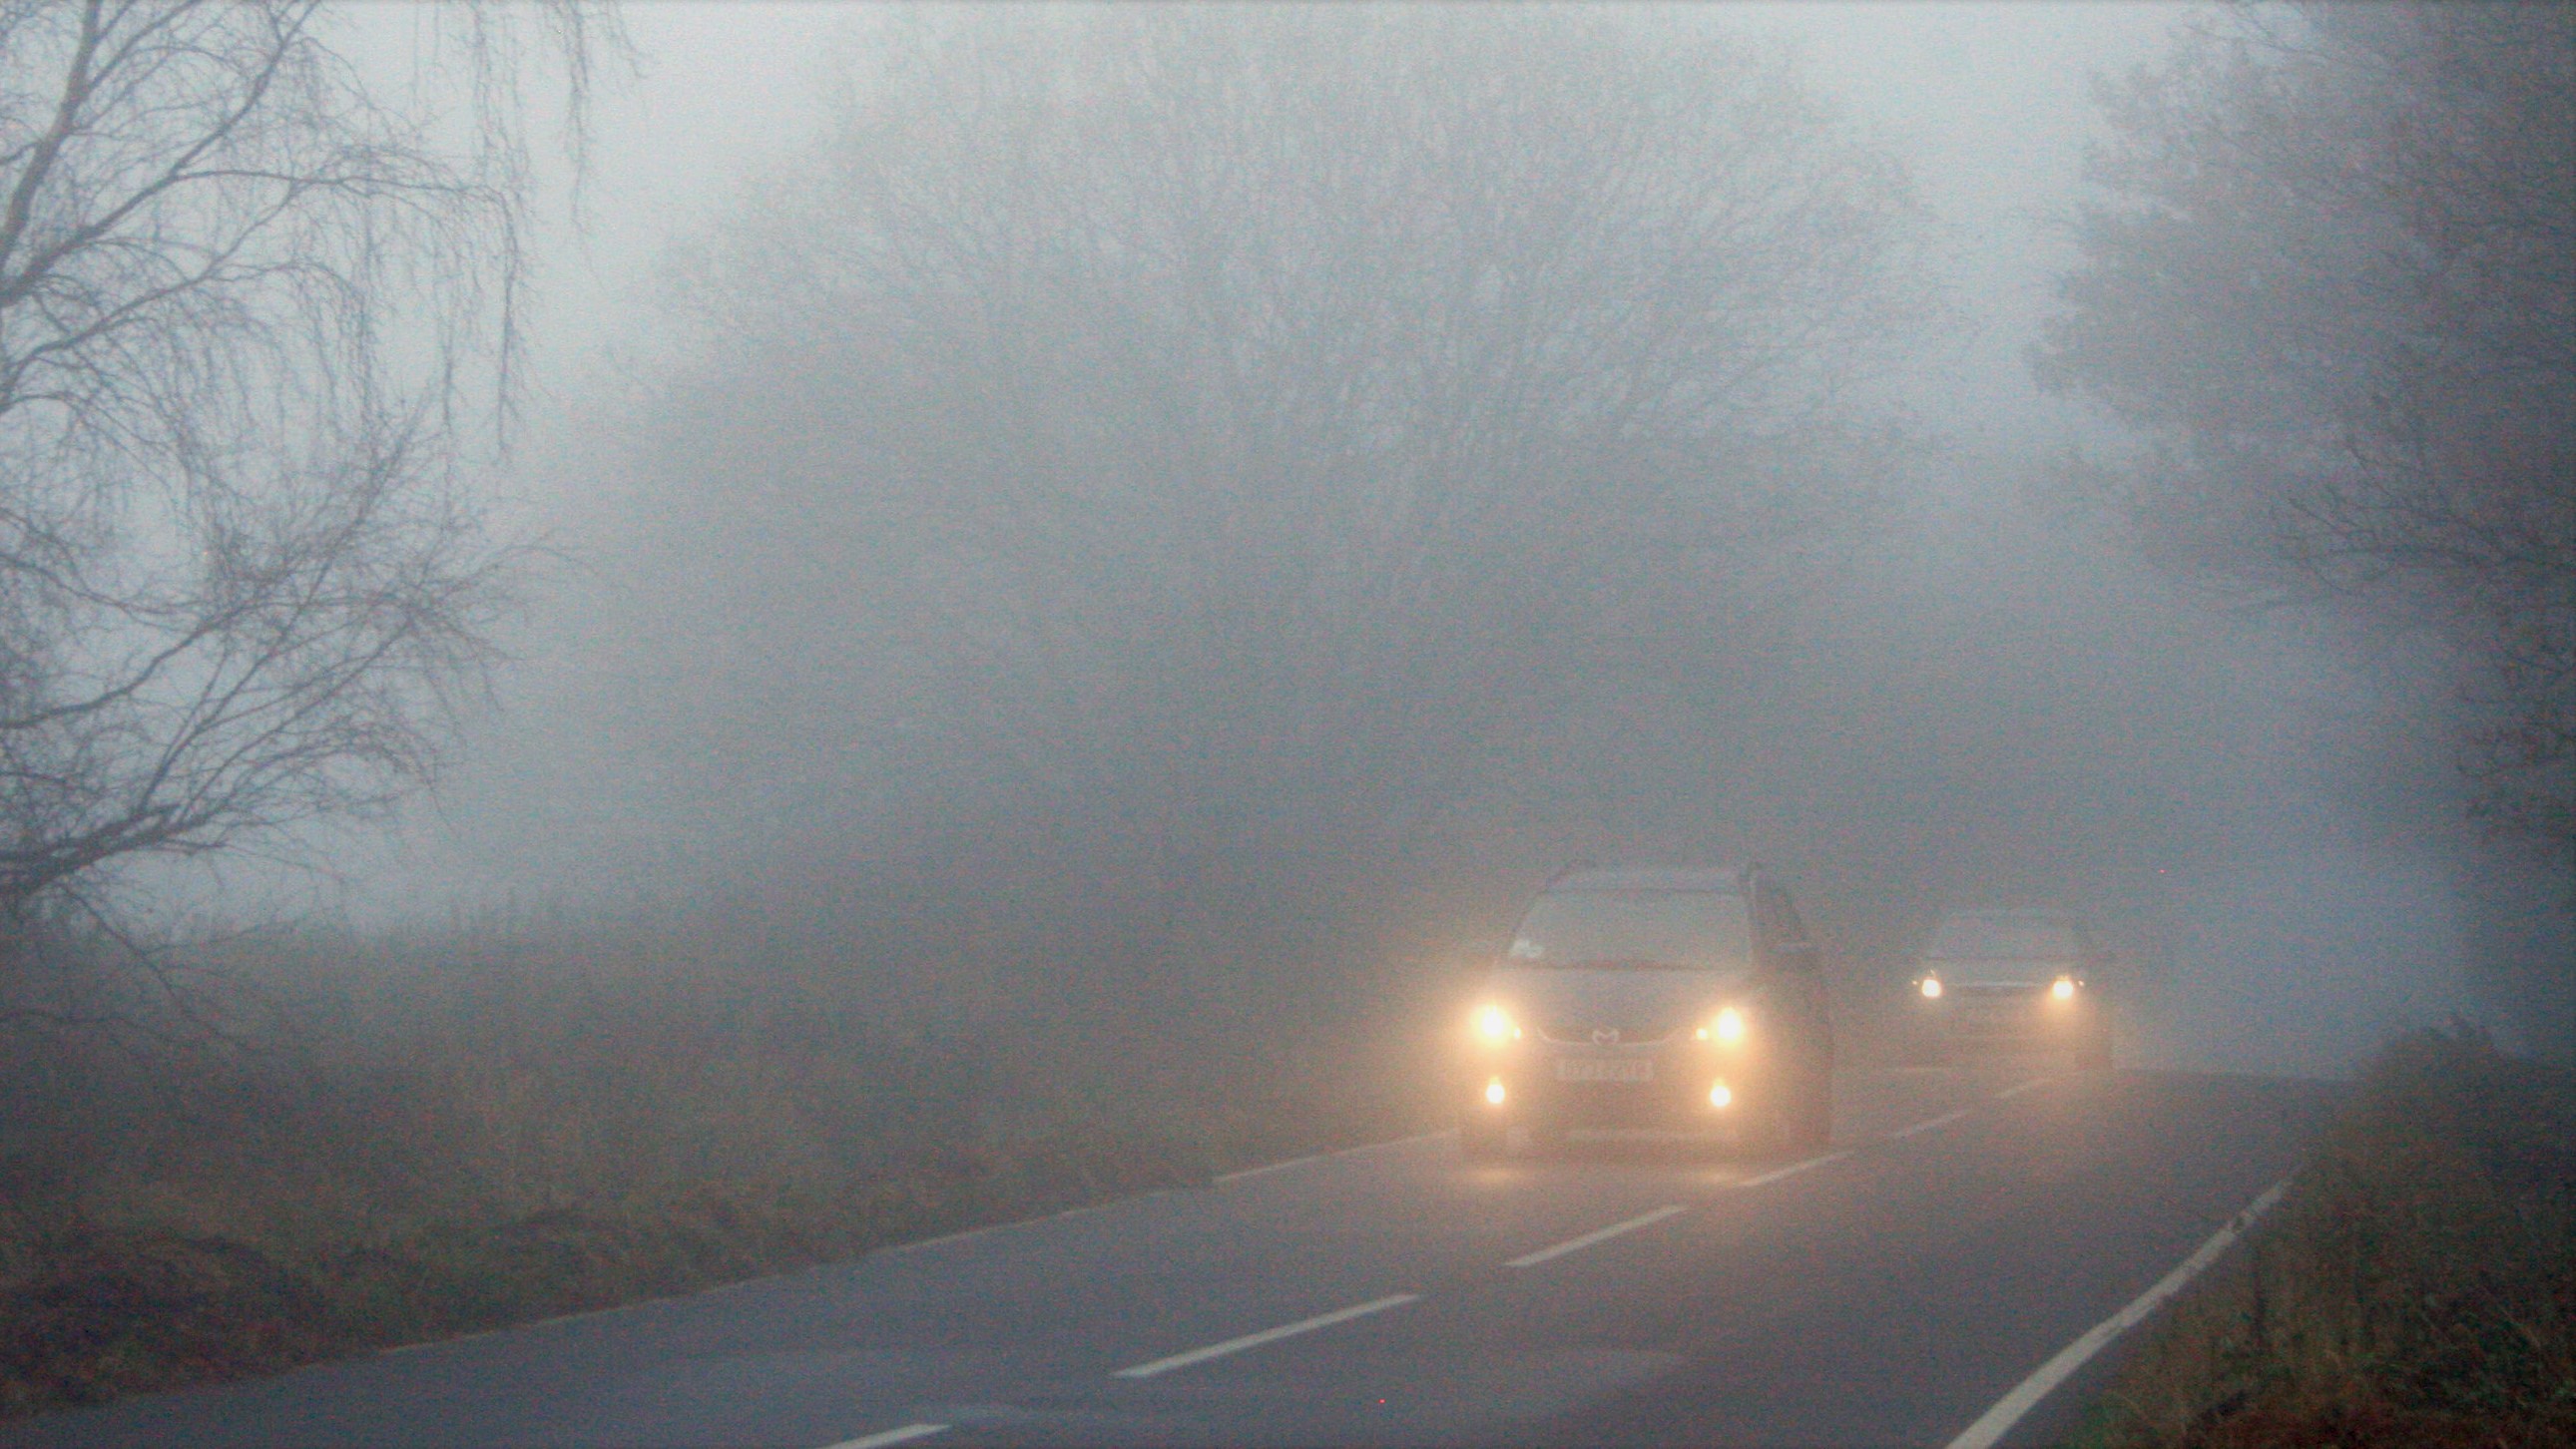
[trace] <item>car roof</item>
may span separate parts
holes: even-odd
[[[1566,872],[1548,883],[1547,893],[1623,890],[1668,890],[1739,894],[1742,885],[1737,870],[1721,868],[1587,868]]]

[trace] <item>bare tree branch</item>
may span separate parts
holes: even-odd
[[[16,935],[44,918],[113,945],[132,971],[166,982],[151,945],[114,922],[114,868],[124,861],[265,849],[307,821],[380,809],[434,771],[452,703],[486,661],[521,551],[489,533],[471,482],[475,463],[507,427],[527,272],[520,248],[532,203],[520,69],[533,51],[566,61],[577,147],[593,42],[619,43],[587,0],[445,7],[434,23],[463,41],[464,134],[439,130],[438,101],[380,95],[352,58],[353,31],[322,0],[91,0],[83,5],[0,5],[0,806],[0,932]],[[10,973],[0,972],[0,1010],[17,1010]]]

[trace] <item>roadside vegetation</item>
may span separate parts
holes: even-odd
[[[73,1406],[670,1294],[862,1254],[876,1246],[1190,1182],[1236,1167],[1425,1129],[1436,1104],[1409,1054],[1318,1002],[1289,1035],[1273,1018],[1269,1041],[1171,1032],[1147,1002],[1118,1046],[1076,1041],[1044,1014],[922,1015],[889,1008],[882,982],[750,969],[739,921],[711,920],[628,930],[523,923],[375,941],[310,930],[241,941],[195,996],[221,1034],[11,1058],[0,1079],[0,1416]]]
[[[2230,1260],[2180,1301],[2155,1337],[2121,1371],[2076,1442],[2086,1449],[2237,1449],[2241,1446],[2486,1446],[2491,1449],[2576,1443],[2576,1075],[2500,1053],[2483,1035],[2464,1030],[2406,1035],[2385,1048],[2279,1208]]]

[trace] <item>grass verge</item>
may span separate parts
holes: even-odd
[[[1359,1124],[1316,1122],[1321,1134],[1070,1131],[833,1183],[711,1181],[614,1202],[551,1208],[494,1224],[438,1221],[389,1238],[307,1250],[151,1226],[57,1228],[21,1248],[31,1269],[0,1285],[0,1418],[103,1403],[125,1396],[259,1375],[326,1359],[664,1297],[861,1255],[874,1248],[1162,1188],[1202,1183],[1280,1143],[1301,1147],[1339,1145]]]
[[[0,1051],[0,1418],[87,1405],[659,1297],[859,1256],[875,1248],[1209,1178],[1230,1169],[1422,1130],[1433,1110],[1416,1050],[1374,1038],[1350,1012],[1229,1030],[1174,1010],[1124,1023],[1124,1035],[1041,1011],[899,1013],[881,980],[709,961],[696,942],[539,932],[434,939],[407,952],[329,937],[266,943],[273,1024],[229,1047],[138,1053],[74,1039]],[[1397,1004],[1376,1014],[1398,1022],[1421,1014]]]
[[[2255,1446],[2516,1448],[2576,1444],[2576,1084],[2568,1072],[2505,1056],[2473,1030],[2403,1036],[2383,1050],[2283,1203],[2237,1254],[2179,1301],[2147,1344],[2126,1362],[2073,1441],[2081,1449],[2251,1449]]]

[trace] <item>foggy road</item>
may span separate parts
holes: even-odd
[[[1996,1064],[1971,1070],[1864,1071],[1839,1081],[1840,1119],[1831,1151],[1801,1158],[1707,1161],[1629,1142],[1580,1143],[1567,1159],[1467,1166],[1444,1134],[1365,1147],[711,1292],[1,1428],[5,1445],[338,1443],[691,1445],[1532,1443],[1949,1444],[2062,1350],[2155,1285],[2297,1164],[2331,1089],[2287,1080]],[[2071,1423],[2113,1353],[2038,1400],[2004,1443],[2042,1442]]]

